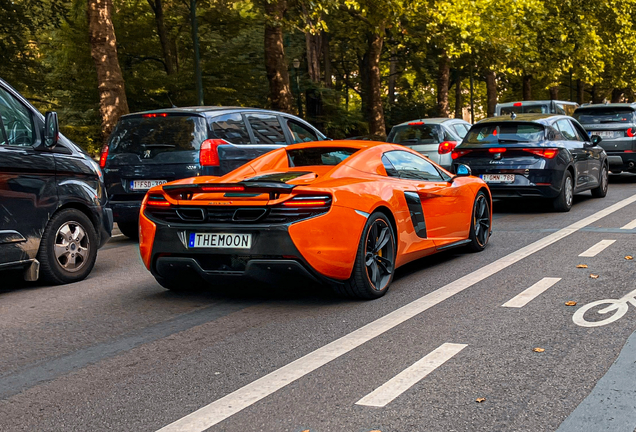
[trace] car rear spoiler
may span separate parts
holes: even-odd
[[[297,186],[279,182],[271,182],[246,181],[234,183],[211,183],[189,184],[181,184],[167,185],[163,186],[163,190],[169,194],[173,193],[181,195],[181,199],[191,199],[193,193],[220,193],[224,192],[235,193],[239,193],[243,192],[250,193],[270,193],[270,199],[275,199],[281,193],[289,193]]]

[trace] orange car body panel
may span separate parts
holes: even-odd
[[[223,205],[258,206],[279,204],[299,194],[329,194],[332,198],[332,205],[328,212],[322,215],[292,223],[287,230],[303,259],[318,273],[332,279],[345,280],[351,276],[358,247],[368,215],[379,209],[387,210],[394,221],[397,245],[396,267],[436,252],[439,247],[468,239],[474,202],[478,190],[485,190],[490,198],[488,188],[482,180],[474,177],[459,177],[451,181],[434,182],[418,180],[406,180],[388,176],[380,158],[386,151],[401,150],[420,155],[408,148],[392,144],[363,141],[325,141],[298,144],[275,150],[250,162],[222,177],[197,177],[174,181],[168,185],[216,184],[235,183],[265,174],[298,171],[311,173],[286,182],[296,186],[291,193],[272,198],[267,193],[250,196],[228,197],[222,192],[195,193],[190,199],[183,199],[163,190],[163,185],[152,188],[149,192],[162,194],[171,205]],[[315,166],[289,167],[287,151],[312,147],[353,148],[364,150],[354,154],[336,166]],[[144,199],[140,217],[140,251],[146,267],[151,268],[152,243],[157,226],[143,215],[146,204]],[[426,222],[427,238],[419,237],[412,222],[404,191],[416,192],[420,198]],[[453,175],[440,168],[448,177]]]

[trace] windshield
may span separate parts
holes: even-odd
[[[321,147],[319,148],[309,148],[293,150],[288,150],[289,165],[290,167],[313,166],[333,166],[337,165],[359,150],[358,149],[352,148],[333,148]]]
[[[140,155],[144,158],[151,158],[160,153],[169,151],[198,150],[201,144],[207,137],[207,131],[205,119],[198,116],[156,114],[151,114],[147,116],[122,118],[111,135],[109,142],[109,150],[110,154],[131,153]]]
[[[509,106],[501,107],[500,111],[500,115],[509,115],[514,112],[515,113],[550,113],[549,106],[544,104],[535,104],[533,105]]]
[[[634,122],[634,110],[627,108],[619,108],[604,107],[600,108],[596,108],[580,109],[575,112],[573,117],[583,124],[619,123],[630,123]]]
[[[444,134],[441,127],[438,125],[420,124],[408,124],[410,125],[395,126],[391,131],[387,138],[387,142],[399,144],[440,144],[444,139]]]
[[[532,123],[524,123],[508,122],[506,123],[490,123],[473,126],[464,139],[462,143],[475,144],[493,144],[523,142],[538,142],[544,140],[544,126]]]

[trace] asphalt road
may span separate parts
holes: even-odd
[[[636,328],[636,304],[627,304],[623,317],[598,313],[604,306],[593,307],[575,323],[572,316],[586,304],[605,299],[620,299],[636,289],[636,261],[624,258],[636,255],[636,228],[620,229],[636,219],[636,175],[612,176],[608,197],[594,200],[588,193],[578,196],[571,213],[554,213],[542,202],[495,203],[494,232],[487,250],[478,254],[451,251],[412,263],[399,270],[387,296],[375,301],[352,301],[334,297],[328,289],[309,285],[286,287],[240,286],[193,295],[176,295],[161,288],[143,267],[135,242],[117,236],[99,252],[97,264],[88,279],[76,284],[51,287],[21,282],[17,274],[0,274],[0,431],[170,431],[375,431],[633,431],[636,427],[636,337],[626,343]],[[578,256],[604,240],[609,240],[586,255]]]

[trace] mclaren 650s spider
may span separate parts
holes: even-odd
[[[340,295],[368,299],[378,298],[386,293],[399,266],[442,250],[462,246],[477,252],[485,249],[491,233],[492,205],[489,188],[482,180],[471,176],[468,166],[459,166],[454,176],[414,151],[400,145],[366,141],[324,141],[293,145],[274,150],[221,177],[194,177],[156,186],[148,191],[140,211],[140,252],[145,265],[162,286],[177,291],[207,285],[227,285],[240,279],[274,284],[299,278],[330,285]]]

